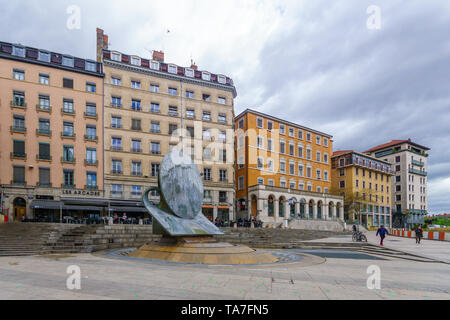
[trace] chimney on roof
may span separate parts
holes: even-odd
[[[97,62],[102,62],[102,49],[103,49],[107,50],[109,46],[109,41],[108,35],[104,34],[104,30],[99,28],[97,28],[96,31],[96,35],[97,35],[96,39],[97,43]]]
[[[191,67],[190,68],[194,70],[198,70],[198,66],[194,63],[196,62],[193,62],[192,58],[191,60]]]
[[[164,62],[164,52],[162,51],[158,51],[154,50],[153,53],[153,60],[159,61],[160,62]]]

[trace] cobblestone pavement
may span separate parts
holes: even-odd
[[[367,299],[450,299],[450,266],[442,263],[427,263],[386,258],[380,259],[366,255],[356,257],[356,252],[330,255],[323,251],[322,257],[316,257],[313,263],[296,263],[265,266],[242,266],[238,267],[181,265],[112,258],[99,254],[77,254],[56,259],[47,257],[0,257],[0,299],[133,299],[212,299],[216,300],[227,299]],[[69,265],[78,265],[81,269],[81,290],[68,290],[66,284],[68,276],[66,272]],[[369,290],[366,285],[368,276],[367,267],[371,265],[378,265],[381,270],[381,290]]]

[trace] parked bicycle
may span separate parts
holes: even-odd
[[[362,232],[358,231],[354,231],[352,235],[352,241],[357,242],[363,242],[361,241],[367,242],[367,238]]]

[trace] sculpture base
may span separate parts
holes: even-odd
[[[163,237],[160,241],[143,246],[129,253],[129,256],[143,258],[169,261],[183,263],[208,264],[228,265],[251,264],[265,264],[278,262],[278,258],[268,252],[253,249],[243,245],[234,245],[223,242],[218,242],[211,237],[205,236],[197,237]]]

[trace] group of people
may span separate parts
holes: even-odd
[[[383,241],[386,235],[389,235],[389,233],[387,229],[386,230],[382,224],[381,226],[377,231],[376,236],[380,235],[380,246],[383,246]],[[423,237],[423,231],[421,226],[419,226],[414,230],[415,232],[415,236],[416,244],[420,244],[420,242]]]

